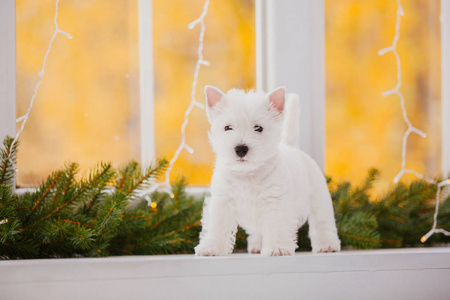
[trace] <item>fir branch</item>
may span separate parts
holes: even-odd
[[[68,199],[45,216],[36,222],[31,225],[25,227],[21,230],[23,231],[27,230],[29,227],[37,225],[43,221],[50,218],[75,201],[79,201],[80,197],[94,185],[106,185],[111,175],[107,175],[111,169],[111,164],[101,165],[102,169],[98,172],[90,176],[90,179],[82,183],[80,188],[76,189],[73,194],[69,193],[69,189],[73,188],[74,177],[77,172],[78,164],[72,162],[64,173],[66,178],[64,188],[62,193],[63,197]],[[57,182],[60,177],[58,174],[49,186],[49,187],[54,185],[53,182]],[[47,188],[43,195],[46,195],[49,188]],[[103,178],[105,180],[100,180]]]
[[[91,213],[91,211],[95,206],[95,204],[101,201],[104,195],[108,192],[105,188],[109,185],[112,184],[112,180],[117,176],[116,172],[110,164],[101,163],[99,167],[101,171],[97,171],[98,175],[91,173],[91,181],[97,182],[94,184],[89,184],[93,187],[91,192],[87,194],[88,199],[85,207],[84,208],[84,213]]]
[[[21,226],[21,222],[17,215],[15,208],[18,198],[13,192],[13,190],[11,186],[1,184],[0,187],[0,242],[5,243],[8,241],[14,241],[18,232],[18,231]]]
[[[36,208],[41,202],[50,192],[54,186],[55,186],[59,179],[62,174],[61,172],[57,172],[53,177],[54,178],[50,177],[50,183],[46,185],[44,190],[42,194],[39,198],[35,203],[31,209],[33,212]]]
[[[397,247],[400,246],[401,246],[402,242],[401,240],[396,240],[384,239],[380,239],[380,242],[384,244],[396,245]]]
[[[102,162],[90,173],[89,177],[87,181],[82,180],[79,187],[76,192],[72,198],[72,202],[77,199],[83,200],[82,197],[88,196],[89,200],[87,205],[87,209],[90,209],[95,201],[102,195],[104,188],[109,184],[111,180],[115,175],[113,170],[111,164]]]
[[[197,221],[193,223],[177,229],[169,232],[165,234],[162,235],[162,237],[167,237],[178,233],[184,231],[188,230],[194,227],[199,226],[201,225],[201,221]]]
[[[69,164],[63,170],[53,173],[35,192],[28,192],[19,197],[13,193],[12,181],[0,186],[0,258],[27,258],[120,255],[183,253],[192,253],[198,240],[201,224],[202,201],[196,201],[185,193],[186,182],[183,177],[172,185],[172,194],[156,191],[149,194],[151,201],[145,201],[135,192],[154,182],[148,179],[158,176],[168,163],[163,159],[157,166],[144,172],[138,163],[131,162],[119,171],[114,170],[110,164],[101,163],[90,172],[88,178],[75,181],[78,164]],[[366,179],[357,187],[345,182],[330,185],[337,225],[343,248],[367,249],[371,248],[417,246],[420,237],[431,225],[436,187],[420,181],[409,184],[399,184],[379,199],[371,199],[370,190],[379,173],[375,170],[370,170]],[[446,197],[440,206],[439,227],[450,229],[450,197]],[[307,223],[299,231],[299,250],[310,250],[310,242],[307,236],[308,228]],[[239,227],[235,247],[243,250],[246,246],[246,232]],[[427,241],[427,245],[450,241],[444,236],[434,235]],[[135,198],[132,206],[128,205],[131,198]]]
[[[169,222],[178,217],[178,215],[183,213],[189,210],[189,207],[179,210],[174,210],[173,213],[167,216],[165,216],[159,221],[152,225],[152,228],[155,229],[163,224],[167,222]]]
[[[144,215],[140,215],[138,216],[124,213],[123,216],[124,217],[131,219],[137,220],[138,219],[142,219],[146,221],[151,222],[152,220],[148,217]],[[125,223],[129,221],[127,220],[123,221],[125,222]]]
[[[67,178],[65,183],[65,187],[62,194],[63,194],[64,198],[68,193],[68,192],[74,181],[75,176],[78,170],[78,164],[76,163],[71,163],[68,168],[66,168],[65,176]]]
[[[95,222],[96,226],[97,233],[101,242],[107,242],[114,235],[112,231],[121,224],[123,212],[128,203],[126,195],[122,192],[117,192],[108,196],[102,203],[98,210],[98,216]]]
[[[6,136],[3,141],[3,147],[0,151],[0,184],[12,184],[14,178],[15,172],[16,157],[17,151],[18,143],[14,143],[14,139],[12,137]]]
[[[371,244],[378,245],[380,241],[378,240],[380,239],[374,239],[362,237],[360,236],[352,235],[345,233],[340,233],[340,235],[350,239],[354,239],[359,241],[371,243]]]
[[[98,192],[94,194],[92,198],[88,203],[86,208],[88,209],[86,210],[90,210],[93,206],[96,201],[101,197],[98,197],[102,194],[102,190],[99,190]]]
[[[81,222],[68,219],[61,219],[62,222],[65,222],[78,225],[81,226],[92,228],[95,228],[95,226],[87,224],[82,224]]]
[[[344,245],[359,249],[368,249],[380,247],[380,235],[377,230],[378,225],[376,217],[369,213],[361,211],[355,212],[343,215],[339,220],[337,225],[339,234],[341,237]]]
[[[59,205],[49,213],[44,216],[40,218],[36,221],[26,226],[20,230],[21,232],[25,231],[31,227],[33,227],[50,218],[56,214],[61,210],[66,207],[69,203],[75,199],[74,197],[67,199],[70,195],[69,191],[73,189],[74,179],[78,169],[78,164],[72,163],[67,166],[65,170],[60,173],[63,177],[59,175],[54,175],[60,180],[56,180],[57,185],[55,197],[55,202],[56,206],[61,200],[58,200],[59,197],[63,197],[62,198],[63,203]]]
[[[145,172],[145,174],[138,179],[125,193],[128,195],[130,194],[141,187],[145,182],[147,180],[152,177],[155,177],[161,173],[167,167],[168,161],[164,159],[163,159],[159,161],[157,166]]]
[[[127,164],[124,168],[119,171],[119,179],[116,186],[116,189],[120,191],[124,190],[126,187],[127,183],[133,176],[139,168],[139,164],[135,161],[131,161],[131,162]]]

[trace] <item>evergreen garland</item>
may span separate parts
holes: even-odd
[[[158,191],[145,195],[145,191],[166,168],[167,160],[160,160],[155,166],[146,169],[133,161],[117,171],[108,163],[99,163],[86,178],[77,181],[78,167],[76,163],[67,164],[64,168],[52,174],[34,191],[18,195],[14,190],[14,178],[17,147],[12,138],[6,137],[0,152],[0,258],[7,259],[26,258],[65,257],[191,253],[198,242],[198,237],[201,227],[200,221],[203,201],[188,196],[185,191],[186,181],[182,178],[172,185],[172,194]],[[450,238],[436,233],[424,245],[420,241],[421,236],[431,228],[434,214],[436,187],[420,180],[407,185],[400,183],[384,196],[373,200],[369,192],[379,173],[373,168],[359,187],[353,187],[349,182],[337,183],[327,178],[333,202],[339,235],[344,249],[363,249],[426,246],[448,243]],[[440,204],[439,226],[450,231],[450,196]],[[307,236],[308,228],[307,224],[299,230],[299,251],[311,251],[311,246]],[[246,232],[239,227],[236,242],[237,252],[246,249]]]
[[[80,256],[103,256],[125,254],[148,254],[192,252],[199,232],[201,203],[187,196],[184,191],[185,184],[184,180],[180,180],[172,187],[173,195],[156,192],[152,194],[152,204],[139,198],[139,193],[146,189],[167,166],[167,160],[160,160],[154,167],[145,169],[133,161],[117,172],[109,163],[100,163],[86,179],[76,180],[79,164],[73,163],[66,165],[63,169],[53,173],[34,191],[18,195],[13,192],[14,174],[17,147],[13,144],[13,138],[6,137],[1,151],[0,178],[0,258],[8,259],[17,258],[69,257]]]

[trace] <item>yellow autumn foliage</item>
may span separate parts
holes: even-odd
[[[138,0],[60,0],[58,22],[61,29],[71,34],[73,39],[58,34],[54,42],[30,118],[22,135],[18,161],[18,184],[34,186],[53,170],[70,161],[80,161],[83,173],[100,160],[108,160],[117,165],[140,157],[139,94]],[[397,70],[392,52],[379,57],[378,50],[393,43],[397,4],[392,0],[366,1],[350,0],[334,1],[326,0],[325,4],[326,38],[326,173],[339,180],[360,181],[370,167],[378,167],[383,174],[377,189],[385,189],[401,168],[402,137],[407,128],[396,96],[382,97],[381,93],[394,87],[397,82]],[[412,133],[408,141],[406,166],[431,176],[439,174],[441,135],[440,110],[440,45],[439,1],[403,1],[405,15],[401,20],[401,35],[398,47],[402,63],[402,88],[409,117],[414,126],[428,133],[426,140]],[[185,111],[191,101],[191,89],[197,54],[199,28],[187,29],[188,24],[199,16],[203,8],[204,0],[153,0],[154,89],[156,156],[171,158],[180,143]],[[255,31],[254,0],[210,1],[206,22],[203,55],[210,65],[201,67],[196,97],[199,102],[204,102],[203,89],[204,84],[216,85],[224,90],[232,88],[255,89]],[[49,41],[55,29],[53,21],[55,0],[17,0],[17,115],[21,116],[27,109]],[[184,174],[192,185],[208,185],[212,172],[213,156],[207,138],[208,123],[203,110],[195,107],[190,115],[186,142],[195,149],[194,154],[182,152],[172,171],[172,179]]]
[[[395,95],[382,97],[382,92],[392,89],[397,85],[397,70],[395,58],[392,52],[379,56],[377,51],[392,44],[395,34],[397,1],[387,0],[367,1],[344,0],[340,1],[326,1],[326,130],[326,173],[338,180],[348,180],[355,183],[362,180],[370,167],[377,167],[381,172],[381,177],[377,184],[378,192],[386,189],[401,169],[403,135],[408,128],[403,118],[399,98]],[[401,18],[400,37],[397,48],[401,61],[402,93],[405,98],[405,105],[409,118],[413,125],[427,133],[427,137],[423,138],[413,133],[408,139],[406,155],[406,168],[412,169],[432,177],[439,175],[441,171],[441,112],[440,25],[439,18],[441,1],[429,0],[402,1],[405,16]],[[406,175],[402,180],[411,181],[413,175]]]

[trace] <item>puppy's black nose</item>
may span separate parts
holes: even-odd
[[[235,147],[235,151],[238,156],[242,158],[243,157],[246,155],[249,149],[248,148],[246,145],[239,145]]]

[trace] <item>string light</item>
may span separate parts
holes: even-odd
[[[174,163],[176,162],[182,150],[186,150],[190,154],[194,153],[194,149],[186,143],[186,128],[188,124],[189,120],[189,116],[194,107],[197,107],[203,109],[206,107],[201,103],[196,100],[196,93],[199,73],[201,65],[209,66],[209,62],[205,61],[203,57],[203,42],[205,31],[205,26],[204,19],[207,13],[209,4],[209,0],[206,0],[203,9],[202,13],[199,18],[190,23],[188,27],[189,29],[193,29],[195,26],[200,25],[199,44],[197,52],[198,54],[198,58],[195,69],[194,74],[191,91],[191,102],[184,115],[184,121],[181,127],[181,141],[173,157],[170,161],[167,169],[165,175],[165,183],[166,187],[170,187],[170,174],[173,168]]]
[[[380,50],[378,54],[383,55],[389,52],[393,53],[395,57],[397,66],[397,84],[394,89],[389,90],[382,93],[384,97],[396,94],[399,98],[401,106],[403,118],[408,127],[403,136],[401,170],[394,179],[394,182],[398,182],[402,178],[404,174],[412,174],[419,178],[421,178],[432,184],[437,184],[437,189],[436,202],[434,218],[434,222],[431,230],[420,239],[424,243],[433,233],[442,233],[450,236],[450,232],[443,229],[437,228],[437,220],[441,190],[445,187],[450,185],[450,179],[439,182],[439,183],[414,170],[406,169],[406,153],[408,137],[411,133],[415,133],[423,137],[427,137],[425,133],[412,125],[408,117],[405,105],[405,100],[403,95],[400,91],[402,84],[401,64],[400,57],[397,51],[397,45],[400,35],[400,31],[401,17],[405,15],[400,0],[397,0],[398,9],[396,13],[397,19],[395,29],[395,35],[392,45]],[[192,154],[195,150],[186,143],[186,133],[185,131],[189,121],[189,116],[194,107],[198,107],[204,110],[204,105],[197,101],[195,97],[199,73],[201,65],[209,66],[209,63],[203,59],[203,41],[205,30],[205,26],[204,19],[207,13],[210,0],[206,0],[200,17],[189,24],[188,28],[191,29],[200,24],[201,29],[199,35],[198,58],[195,69],[191,92],[191,102],[185,113],[184,121],[181,127],[181,142],[169,164],[167,170],[164,184],[169,187],[170,173],[181,152],[183,149]],[[52,48],[53,43],[59,32],[72,40],[72,35],[60,29],[57,21],[59,0],[55,1],[55,12],[54,19],[55,29],[45,54],[41,70],[39,73],[39,79],[35,86],[27,111],[24,115],[16,119],[17,124],[22,122],[21,126],[12,143],[15,144],[23,131],[33,106],[40,85],[43,79],[48,56]],[[9,222],[5,219],[0,221],[0,225]],[[150,207],[155,208],[157,203],[152,202]],[[170,195],[173,199],[173,194]]]
[[[189,24],[188,28],[191,29],[200,24],[201,29],[199,37],[198,58],[195,69],[192,85],[191,98],[191,102],[185,113],[184,121],[181,127],[181,142],[169,164],[165,174],[166,178],[164,183],[168,188],[170,185],[170,173],[181,152],[183,149],[192,154],[195,150],[186,143],[186,130],[189,120],[189,116],[194,107],[204,109],[205,105],[197,101],[195,97],[199,73],[201,65],[209,66],[209,62],[203,59],[203,42],[205,30],[205,26],[204,19],[207,13],[209,4],[209,0],[206,0],[200,17]],[[36,85],[26,113],[22,116],[16,119],[17,124],[18,123],[22,122],[20,129],[16,134],[12,144],[16,143],[22,132],[29,117],[31,111],[40,85],[44,76],[47,59],[52,47],[54,41],[58,33],[60,33],[71,39],[72,35],[60,29],[57,21],[59,0],[56,0],[55,7],[55,14],[54,19],[55,29],[44,57],[43,64],[40,72],[39,73],[39,79]],[[159,184],[154,186],[155,190],[159,185]]]
[[[44,58],[42,67],[39,73],[39,79],[36,85],[35,84],[34,92],[32,96],[26,113],[22,116],[16,119],[16,123],[22,122],[21,126],[19,130],[16,134],[12,144],[14,145],[17,141],[19,137],[23,130],[33,106],[34,102],[36,96],[40,85],[44,76],[47,59],[52,47],[54,41],[59,32],[61,34],[72,40],[72,35],[64,31],[60,30],[57,20],[58,14],[58,8],[59,0],[56,0],[55,7],[55,13],[54,18],[55,30],[50,41],[46,52]]]
[[[397,51],[397,44],[400,37],[400,30],[401,18],[404,14],[403,8],[401,5],[400,0],[397,0],[398,8],[396,13],[397,19],[396,18],[395,34],[392,45],[378,51],[378,55],[383,55],[391,51],[395,56],[397,68],[397,84],[395,88],[382,93],[383,97],[385,97],[396,94],[399,98],[401,106],[403,118],[408,126],[408,128],[404,134],[403,137],[402,153],[401,170],[394,179],[394,182],[397,183],[405,173],[409,173],[415,175],[420,173],[405,168],[406,162],[406,156],[407,142],[409,135],[413,132],[423,137],[426,137],[426,134],[422,131],[414,127],[410,121],[408,117],[407,112],[405,106],[405,100],[403,95],[400,91],[402,84],[402,79],[401,64],[400,57]],[[418,177],[425,178],[423,175]]]
[[[437,219],[439,211],[440,196],[441,192],[446,186],[450,186],[450,179],[447,179],[437,184],[437,192],[436,199],[435,212],[433,218],[433,222],[432,229],[420,239],[423,244],[429,237],[435,233],[441,233],[447,236],[450,236],[450,232],[447,231],[441,228],[436,228],[437,226]]]
[[[26,113],[22,116],[16,119],[16,123],[22,122],[21,126],[19,130],[16,134],[11,145],[15,145],[19,139],[20,135],[24,129],[25,125],[28,120],[31,111],[40,85],[44,76],[47,59],[52,47],[54,41],[58,33],[64,34],[67,38],[72,39],[72,35],[60,29],[57,21],[58,13],[58,8],[59,0],[56,0],[55,7],[55,13],[54,18],[55,30],[50,41],[46,52],[44,56],[43,64],[41,70],[38,75],[39,75],[39,79],[35,86],[33,95],[32,96]],[[0,159],[1,162],[8,160],[11,164],[17,173],[17,169],[13,159],[9,158]]]
[[[437,224],[437,218],[439,211],[439,206],[441,189],[445,186],[450,185],[450,180],[446,180],[438,182],[414,170],[406,169],[406,154],[408,137],[411,133],[415,133],[425,138],[426,136],[425,132],[413,126],[408,117],[405,105],[405,100],[403,95],[400,91],[402,84],[402,77],[400,57],[397,50],[397,44],[400,37],[400,31],[401,17],[404,16],[404,11],[402,6],[400,0],[397,0],[397,4],[395,34],[392,45],[377,51],[380,56],[390,52],[394,54],[396,60],[397,70],[397,85],[393,89],[383,92],[381,96],[386,97],[392,95],[396,95],[399,97],[403,118],[408,127],[403,136],[401,169],[394,179],[397,184],[404,174],[411,174],[428,182],[428,183],[437,185],[436,204],[435,208],[434,221],[431,230],[420,239],[423,244],[433,233],[442,233],[448,236],[450,232],[443,229],[436,228]]]

